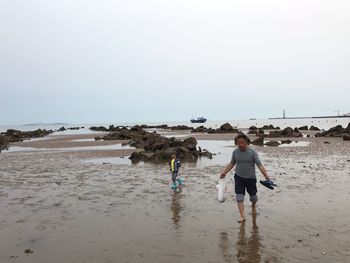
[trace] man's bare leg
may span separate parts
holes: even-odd
[[[256,207],[256,203],[258,202],[253,202],[252,205],[252,215],[256,215],[257,214]]]
[[[237,222],[241,223],[245,222],[246,218],[245,220],[244,209],[244,202],[237,202],[237,204],[240,214],[240,220]]]

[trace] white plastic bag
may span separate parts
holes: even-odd
[[[224,180],[225,179],[220,179],[218,184],[216,186],[218,194],[218,202],[222,203],[226,201],[227,194],[226,191],[227,189],[226,184]]]

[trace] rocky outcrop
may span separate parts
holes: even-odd
[[[329,129],[329,130],[320,133],[316,133],[315,136],[316,137],[343,137],[349,135],[350,135],[350,122],[347,127],[348,128],[343,128],[342,125],[338,125]]]
[[[277,147],[281,144],[277,141],[269,141],[265,143],[265,146],[273,147]]]
[[[8,139],[5,135],[0,134],[0,153],[3,149],[4,150],[8,149],[9,140]]]
[[[256,139],[251,142],[251,144],[259,146],[263,146],[264,144],[264,137],[260,137]]]
[[[302,126],[297,129],[302,130],[305,131],[303,130],[308,130],[308,126]]]
[[[292,141],[288,139],[286,140],[281,140],[281,144],[291,144],[292,142]]]
[[[3,150],[8,149],[9,145],[13,142],[18,142],[22,141],[26,139],[43,137],[48,135],[52,133],[54,131],[50,130],[43,129],[39,129],[32,131],[22,131],[13,129],[9,129],[5,132],[0,134],[0,152]]]
[[[249,130],[247,134],[253,134],[258,135],[258,130]]]
[[[140,126],[133,126],[132,128],[128,129],[124,127],[122,128],[118,128],[104,136],[95,139],[112,140],[128,140],[128,142],[124,144],[142,150],[140,151],[135,151],[129,158],[133,163],[141,161],[148,162],[164,162],[169,160],[172,153],[177,153],[178,157],[183,161],[194,161],[201,157],[205,157],[212,158],[212,154],[205,150],[197,149],[197,140],[192,137],[187,138],[184,140],[179,140],[174,137],[168,138],[159,134],[156,132],[149,132],[145,130]]]
[[[231,132],[235,130],[232,126],[232,125],[228,123],[225,123],[220,126],[220,131],[225,132]]]
[[[211,128],[207,128],[203,126],[200,126],[191,130],[192,133],[207,133],[211,134],[220,133],[239,133],[239,130],[236,129],[232,127],[232,125],[228,123],[226,123],[222,125],[221,124],[220,128],[215,129]]]
[[[184,125],[176,125],[178,126],[173,126],[169,128],[172,130],[193,130],[193,127],[191,127]]]
[[[4,133],[4,137],[5,136],[8,138],[9,142],[17,142],[22,141],[25,139],[35,138],[42,137],[46,136],[53,132],[52,130],[40,129],[39,129],[32,131],[21,131],[13,129],[9,129]]]
[[[295,130],[290,127],[288,127],[282,130],[274,131],[270,131],[268,137],[273,138],[290,137],[300,137],[304,136],[298,131],[298,129]]]
[[[279,127],[274,127],[274,126],[270,124],[271,125],[265,125],[260,128],[261,129],[267,130],[280,129]]]
[[[143,124],[142,126],[141,124],[141,128],[146,129],[167,129],[169,128],[167,124],[155,125],[147,125]]]
[[[200,126],[191,130],[192,133],[207,133],[209,129],[203,126]]]
[[[312,125],[312,127],[311,125],[309,130],[312,131],[319,131],[321,130],[317,127]]]

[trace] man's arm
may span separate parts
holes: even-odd
[[[258,166],[259,169],[265,178],[266,180],[270,180],[269,176],[268,176],[265,168],[262,164]]]
[[[226,167],[222,173],[221,174],[220,179],[226,178],[224,177],[228,174],[227,173],[231,171],[234,166],[234,165],[231,161]]]

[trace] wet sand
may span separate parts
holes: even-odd
[[[232,141],[233,135],[196,135],[200,146],[216,154],[212,160],[204,158],[195,163],[184,164],[181,173],[185,180],[184,191],[180,194],[173,194],[169,186],[170,178],[167,165],[142,164],[132,165],[127,158],[133,150],[124,148],[108,149],[101,148],[122,142],[95,142],[90,140],[95,134],[69,135],[41,140],[17,143],[15,147],[30,147],[0,154],[0,262],[201,262],[350,262],[350,230],[349,226],[350,196],[350,143],[344,142],[339,138],[301,138],[296,140],[309,142],[308,146],[280,147],[256,147],[269,173],[279,186],[274,192],[259,185],[258,216],[254,219],[247,208],[247,222],[241,226],[237,223],[238,211],[233,200],[232,178],[227,178],[230,197],[223,205],[216,202],[215,184],[218,174],[229,160],[233,148]],[[176,131],[167,134],[185,136],[189,134]],[[25,254],[24,249],[31,249],[33,254]]]

